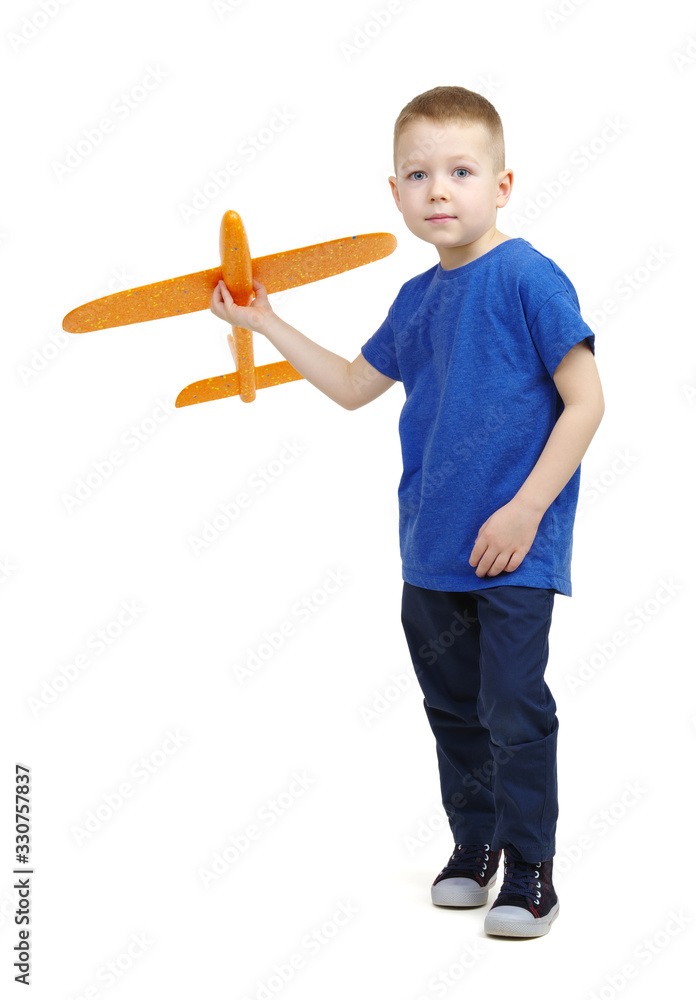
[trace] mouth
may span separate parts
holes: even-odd
[[[449,215],[437,214],[427,218],[426,221],[437,222],[443,222],[451,220],[456,217]]]

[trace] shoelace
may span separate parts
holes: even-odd
[[[537,903],[541,898],[541,884],[539,880],[541,863],[532,864],[518,861],[505,857],[505,868],[503,884],[501,890],[501,895],[507,893],[515,893],[529,898],[532,903]]]
[[[448,863],[442,871],[446,869],[453,870],[471,871],[476,867],[476,863],[481,857],[482,849],[483,851],[483,859],[479,867],[479,874],[483,876],[488,865],[490,847],[487,843],[486,845],[457,845]]]

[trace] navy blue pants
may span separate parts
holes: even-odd
[[[558,812],[556,756],[558,723],[555,702],[544,678],[549,649],[548,641],[555,591],[548,589],[504,585],[464,592],[440,592],[403,583],[402,624],[424,700],[425,710],[435,738],[443,804],[456,844],[489,844],[493,850],[513,847],[526,862],[548,861],[555,855],[555,835]]]

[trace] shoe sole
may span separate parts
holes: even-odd
[[[449,907],[476,907],[485,905],[488,899],[489,889],[495,884],[497,875],[494,875],[486,886],[482,887],[474,879],[458,878],[446,878],[431,886],[431,900],[434,905]]]
[[[520,907],[508,906],[502,906],[489,910],[484,923],[484,932],[491,935],[509,937],[537,937],[547,934],[559,911],[559,903],[557,902],[544,917],[535,918],[526,910]]]

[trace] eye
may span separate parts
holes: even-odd
[[[408,175],[408,178],[413,177],[417,174],[419,174],[423,176],[425,176],[425,172],[421,170],[417,170]]]
[[[467,168],[456,168],[454,173],[460,174],[460,176],[463,172],[463,174],[468,176],[470,173]]]

